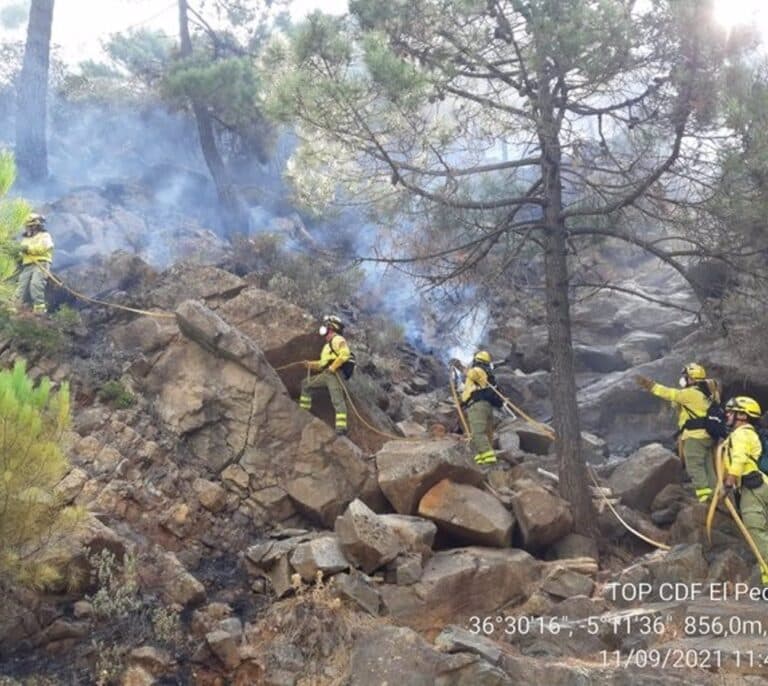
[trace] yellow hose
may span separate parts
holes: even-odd
[[[705,526],[706,536],[709,543],[712,544],[711,532],[716,509],[721,497],[722,491],[722,485],[724,477],[724,468],[722,452],[724,447],[724,441],[716,448],[715,459],[716,483],[708,509]]]
[[[36,266],[59,287],[65,290],[77,298],[87,302],[104,306],[115,309],[118,309],[156,318],[175,318],[176,314],[165,312],[154,312],[130,307],[93,298],[78,292],[69,287],[48,269],[39,263]]]

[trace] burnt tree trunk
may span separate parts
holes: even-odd
[[[222,226],[225,236],[231,238],[237,233],[248,234],[249,222],[248,211],[238,193],[233,180],[218,149],[215,136],[212,118],[204,105],[191,98],[191,104],[197,128],[202,153],[216,189],[221,213]],[[180,56],[184,59],[192,54],[192,46],[189,28],[187,0],[179,0]]]
[[[555,446],[559,465],[560,493],[571,505],[576,531],[589,535],[595,534],[595,515],[587,478],[585,461],[582,454],[580,426],[576,394],[575,373],[571,331],[567,250],[567,232],[562,216],[561,150],[558,136],[559,124],[554,111],[553,95],[544,73],[539,75],[539,137],[542,153],[541,169],[545,202],[544,217],[544,252],[546,315],[551,367],[551,395],[556,436]]]
[[[16,138],[15,157],[21,179],[30,182],[44,181],[48,176],[47,142],[46,138],[48,81],[50,58],[50,45],[54,5],[54,0],[32,0],[30,10],[24,58],[17,89],[16,126]]]

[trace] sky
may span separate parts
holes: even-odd
[[[53,42],[59,46],[59,54],[64,61],[74,64],[84,59],[100,57],[101,44],[110,34],[141,26],[149,28],[161,28],[172,34],[176,34],[177,12],[177,0],[56,0],[55,9]],[[716,20],[727,28],[740,24],[755,24],[763,37],[768,43],[768,0],[713,0]],[[347,7],[347,0],[292,0],[288,8],[293,18],[297,19],[316,9],[334,13],[343,13]],[[5,4],[12,4],[19,0],[0,0],[0,8]]]
[[[753,24],[757,26],[764,41],[768,41],[768,2],[764,0],[715,0],[714,7],[714,15],[717,21],[728,28],[738,24]]]
[[[171,34],[176,34],[177,10],[177,0],[56,0],[53,33],[53,43],[58,46],[58,56],[71,65],[85,59],[98,59],[101,55],[101,44],[110,34],[140,27],[164,29]],[[764,39],[768,44],[768,0],[714,0],[715,17],[726,29],[738,24],[753,24],[757,26]],[[316,9],[334,13],[343,13],[347,7],[347,0],[291,0],[289,7],[292,16],[297,19]],[[0,9],[18,4],[21,0],[0,0]],[[15,39],[23,39],[23,27],[11,35]],[[0,34],[0,38],[8,38],[8,33]]]
[[[67,63],[74,64],[86,59],[98,59],[101,55],[101,44],[111,34],[138,27],[162,29],[173,35],[177,33],[177,0],[55,0],[52,42],[58,47],[58,56]],[[316,9],[334,13],[343,13],[347,7],[347,0],[293,0],[288,7],[293,18],[297,19]],[[17,4],[19,0],[0,0],[0,9]],[[12,34],[14,38],[22,40],[27,25]]]

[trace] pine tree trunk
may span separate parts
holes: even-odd
[[[240,197],[231,176],[217,147],[212,119],[203,105],[192,100],[192,108],[197,127],[201,150],[210,174],[216,188],[221,214],[221,222],[226,236],[231,238],[237,233],[248,234],[249,224],[248,211]],[[179,0],[180,52],[182,58],[192,55],[192,45],[189,29],[187,0]]]
[[[16,125],[16,146],[15,153],[17,166],[21,180],[35,182],[44,181],[48,175],[47,145],[46,136],[48,79],[50,56],[50,44],[54,4],[54,0],[32,0],[30,10],[25,51],[17,92]]]
[[[540,123],[539,136],[542,152],[542,168],[543,190],[546,205],[544,210],[545,232],[545,286],[547,329],[551,364],[551,395],[556,436],[555,446],[559,465],[560,493],[571,505],[576,531],[589,535],[595,534],[595,518],[582,450],[576,391],[574,362],[572,344],[569,295],[569,278],[567,256],[566,228],[561,217],[562,209],[561,151],[551,94],[543,77],[539,101]]]

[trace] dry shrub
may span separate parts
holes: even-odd
[[[310,585],[304,583],[297,573],[292,579],[296,595],[291,598],[273,604],[261,621],[248,632],[248,642],[257,654],[268,655],[270,647],[282,643],[294,646],[300,650],[304,660],[303,669],[296,686],[340,686],[347,682],[351,646],[356,634],[382,620],[363,613],[342,601],[323,580],[322,573],[318,571],[314,584]]]

